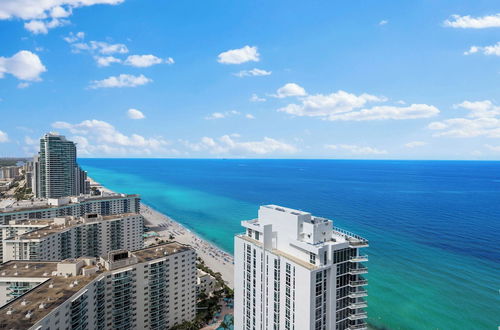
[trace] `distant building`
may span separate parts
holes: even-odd
[[[197,282],[196,291],[197,295],[198,295],[203,292],[209,296],[214,292],[217,287],[217,282],[215,278],[211,275],[199,269],[198,268],[197,275]]]
[[[110,251],[121,249],[134,250],[142,248],[144,244],[143,237],[143,230],[144,218],[138,214],[137,213],[104,216],[89,214],[82,218],[68,217],[56,218],[44,221],[43,225],[32,221],[13,221],[9,224],[0,226],[0,230],[2,234],[2,258],[0,262],[5,262],[11,260],[41,260],[54,261],[84,256],[95,257],[106,254]]]
[[[41,198],[56,198],[68,196],[72,196],[89,193],[90,186],[86,178],[86,173],[80,169],[76,161],[77,153],[76,148],[76,144],[68,140],[64,136],[54,133],[47,133],[40,140],[40,149],[38,157],[35,157],[33,161],[33,179],[35,196]]]
[[[27,200],[18,202],[14,201],[9,205],[0,209],[0,224],[7,224],[12,220],[27,220],[46,219],[65,216],[73,216],[77,217],[89,214],[109,215],[127,213],[140,213],[140,199],[139,195],[114,194],[105,194],[98,196],[76,196],[53,199],[44,199],[31,201]]]
[[[54,261],[11,261],[0,265],[0,305],[5,304],[0,309],[0,328],[7,329],[167,329],[183,322],[193,320],[196,314],[196,299],[195,292],[196,280],[195,251],[190,247],[177,243],[166,244],[130,252],[125,250],[114,251],[99,259],[91,258],[70,259],[58,262]]]
[[[0,179],[14,179],[16,180],[20,178],[21,176],[21,167],[19,166],[2,166],[4,167],[0,167]]]
[[[367,273],[367,268],[361,264],[368,258],[360,253],[360,248],[368,246],[368,241],[358,236],[333,227],[333,221],[313,216],[309,213],[274,205],[260,206],[258,219],[241,222],[247,233],[235,236],[235,298],[234,321],[235,329],[316,329],[367,329],[365,321],[367,315],[363,309],[368,306],[364,298],[368,293],[362,288],[368,283],[361,274]]]

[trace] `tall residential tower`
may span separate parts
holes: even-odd
[[[367,293],[363,288],[367,283],[362,274],[367,273],[367,268],[361,264],[368,258],[360,253],[360,248],[368,247],[368,241],[356,235],[334,227],[331,220],[313,216],[309,213],[273,205],[260,206],[257,219],[242,222],[242,226],[246,228],[246,233],[235,236],[235,329],[293,329],[297,330],[310,329],[318,330],[329,329],[366,329],[365,319],[367,315],[363,308],[367,307],[365,299]]]
[[[39,156],[34,158],[34,185],[33,190],[36,197],[47,198],[57,198],[67,196],[71,196],[88,193],[89,185],[86,177],[86,173],[80,169],[76,161],[76,145],[71,141],[67,140],[64,136],[53,133],[46,133],[40,140],[40,147]]]

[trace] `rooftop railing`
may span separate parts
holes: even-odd
[[[368,241],[368,240],[358,235],[338,227],[334,227],[333,230],[338,234],[342,236],[348,241],[350,245],[354,247],[358,247],[367,246],[369,242]]]

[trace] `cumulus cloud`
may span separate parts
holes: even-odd
[[[472,17],[468,15],[467,16],[453,15],[448,19],[444,21],[444,26],[448,27],[457,28],[471,28],[478,29],[496,27],[500,27],[500,13],[498,14],[479,17]]]
[[[259,141],[248,141],[246,142],[238,141],[239,135],[225,135],[216,139],[209,137],[203,137],[199,142],[193,143],[187,141],[183,141],[186,146],[192,150],[197,152],[202,151],[207,151],[213,154],[227,154],[244,156],[249,155],[283,154],[290,154],[295,153],[299,150],[295,146],[272,138],[266,137]]]
[[[330,144],[325,146],[326,149],[342,151],[348,152],[349,154],[358,155],[379,155],[388,154],[387,150],[383,150],[367,146],[350,145],[346,144]]]
[[[96,61],[98,66],[101,67],[106,67],[113,63],[120,63],[121,61],[120,59],[113,56],[97,56],[94,58]]]
[[[124,62],[125,66],[126,65],[137,67],[149,67],[154,65],[163,63],[172,64],[175,62],[172,58],[168,58],[164,60],[156,56],[150,54],[148,55],[134,55],[128,56],[128,57]]]
[[[128,117],[131,119],[137,120],[140,119],[144,119],[145,117],[145,116],[140,110],[131,108],[127,112]]]
[[[387,20],[381,20],[379,23],[380,27],[381,26],[388,24],[390,22]]]
[[[70,22],[66,18],[72,15],[74,9],[78,8],[100,4],[116,5],[121,3],[125,0],[2,0],[0,3],[0,20],[4,20],[18,18],[27,22],[24,24],[25,28],[34,33],[47,33],[49,29],[68,24]]]
[[[477,53],[482,53],[485,55],[491,55],[500,56],[500,42],[497,42],[497,44],[488,46],[480,47],[482,46],[472,46],[468,51],[464,52],[465,55],[469,55]]]
[[[9,141],[8,134],[0,130],[0,143],[8,142]]]
[[[40,76],[43,72],[47,71],[46,67],[43,65],[38,55],[26,50],[22,50],[15,54],[11,57],[0,57],[0,78],[3,78],[5,74],[10,74],[21,80],[32,81],[39,81],[41,80]]]
[[[468,138],[481,136],[493,138],[500,138],[500,107],[487,100],[479,101],[472,102],[468,100],[454,106],[457,109],[463,109],[468,111],[467,118],[452,118],[433,122],[428,125],[428,129],[440,131],[433,136],[444,136],[460,138]]]
[[[142,74],[138,76],[127,74],[121,74],[118,76],[111,76],[105,79],[101,80],[96,80],[91,82],[89,88],[93,89],[104,88],[112,88],[131,87],[135,87],[147,84],[153,81],[149,78],[148,78]]]
[[[17,86],[17,88],[22,89],[24,89],[30,86],[31,84],[27,82],[20,82]]]
[[[234,74],[235,76],[239,77],[258,76],[267,76],[272,74],[272,72],[256,68],[249,70],[243,70],[239,72]]]
[[[246,113],[245,118],[250,119],[255,119],[255,116],[252,114],[247,114]]]
[[[118,54],[125,54],[129,52],[128,48],[125,44],[117,43],[113,44],[101,41],[91,41],[87,43],[83,42],[71,43],[72,50],[77,53],[83,51],[87,51],[93,53],[97,53],[105,55]]]
[[[303,96],[307,95],[307,94],[304,88],[295,83],[288,83],[283,86],[279,88],[274,96],[278,98],[282,98],[294,96]]]
[[[266,100],[265,98],[261,97],[260,97],[256,94],[255,93],[250,97],[250,101],[253,102],[265,102]]]
[[[137,134],[126,135],[117,130],[114,126],[104,121],[94,120],[86,120],[76,124],[72,124],[67,122],[53,122],[52,127],[62,130],[66,130],[75,135],[71,137],[77,144],[79,152],[88,155],[97,155],[101,154],[112,155],[125,155],[134,154],[139,155],[144,154],[149,155],[155,153],[166,151],[165,147],[170,143],[161,137],[148,138]]]
[[[407,106],[382,105],[361,109],[369,103],[375,103],[388,102],[387,98],[364,93],[359,95],[353,94],[341,90],[327,95],[322,94],[308,95],[303,97],[299,97],[300,104],[292,103],[277,110],[296,116],[301,116],[318,117],[324,120],[361,121],[391,119],[395,120],[425,118],[434,116],[440,112],[436,107],[424,104],[414,104]]]
[[[407,148],[411,148],[409,149],[420,147],[427,145],[427,143],[422,141],[411,141],[413,142],[409,142],[404,145]]]
[[[223,52],[218,55],[218,62],[225,64],[239,64],[251,61],[256,62],[260,61],[260,55],[256,46],[249,46],[247,45],[242,48],[238,49],[234,49]]]
[[[215,112],[205,117],[206,120],[222,119],[231,116],[238,115],[241,113],[235,110],[230,110],[232,111],[220,112]]]

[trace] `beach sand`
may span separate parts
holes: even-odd
[[[141,214],[145,220],[145,224],[150,230],[159,233],[158,239],[163,240],[169,240],[170,235],[174,236],[174,240],[180,243],[192,246],[196,251],[198,256],[204,261],[205,265],[214,271],[221,273],[222,277],[229,287],[234,289],[234,260],[233,256],[205,240],[200,237],[171,218],[146,205],[141,202]],[[104,192],[114,193],[111,190],[101,185],[94,180],[90,179],[92,185]],[[156,241],[154,237],[145,239],[146,246]]]

